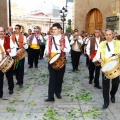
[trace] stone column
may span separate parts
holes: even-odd
[[[7,6],[7,0],[0,0],[0,26],[4,27],[6,29],[8,25],[8,19]]]

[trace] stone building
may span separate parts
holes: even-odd
[[[80,32],[84,30],[85,31],[89,33],[94,33],[94,29],[96,28],[100,28],[104,31],[106,28],[106,17],[114,16],[119,15],[120,11],[120,0],[74,0],[74,28],[77,28]],[[115,30],[118,32],[119,32],[119,30]]]
[[[7,9],[7,0],[0,0],[0,26],[1,26],[5,28],[8,26],[8,15],[7,12],[8,14]]]

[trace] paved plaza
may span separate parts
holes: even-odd
[[[80,70],[76,72],[72,72],[71,58],[69,54],[67,56],[67,61],[66,70],[64,78],[63,89],[61,96],[62,94],[62,99],[57,99],[55,95],[55,102],[43,102],[45,101],[43,100],[47,98],[48,86],[48,82],[49,76],[47,66],[47,58],[40,60],[39,61],[39,68],[34,68],[28,69],[27,58],[26,56],[25,70],[24,83],[23,89],[18,87],[20,86],[16,85],[15,86],[13,95],[8,95],[8,91],[7,81],[5,77],[4,88],[4,94],[2,99],[0,99],[0,120],[95,120],[120,120],[120,86],[116,96],[116,102],[115,104],[110,102],[109,108],[104,110],[102,108],[103,103],[102,90],[100,89],[95,88],[93,83],[92,85],[88,84],[89,79],[88,78],[88,70],[86,66],[85,67],[85,62],[86,60],[84,55],[81,56],[79,68]],[[100,85],[102,85],[102,80],[100,76]],[[14,76],[14,81],[16,84],[16,80]]]

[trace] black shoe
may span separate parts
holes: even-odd
[[[77,71],[79,71],[78,67],[76,70]]]
[[[62,99],[61,95],[57,95],[55,96],[59,99]]]
[[[38,66],[35,66],[35,68],[38,68]]]
[[[89,84],[92,84],[92,82],[93,81],[89,80]]]
[[[0,95],[0,99],[4,96],[2,95],[1,97]]]
[[[108,108],[108,104],[106,103],[104,103],[102,107],[104,109]]]
[[[75,69],[71,70],[74,72],[75,72]]]
[[[19,87],[22,88],[23,86],[23,84],[19,84]]]
[[[115,97],[111,97],[111,102],[114,103],[115,103]]]
[[[18,81],[16,84],[17,85],[19,85]]]
[[[9,94],[12,95],[13,93],[12,89],[11,91],[10,89]]]
[[[93,86],[99,89],[103,89],[102,88],[100,85],[96,86],[97,85]]]
[[[51,99],[47,98],[49,99],[45,99],[44,102],[54,102],[56,100],[53,98]]]
[[[29,66],[28,68],[33,68],[33,66]]]

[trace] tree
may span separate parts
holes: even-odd
[[[66,33],[71,33],[71,19],[68,19],[68,27],[66,29]]]

